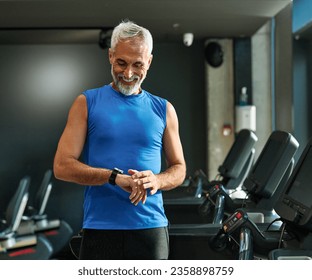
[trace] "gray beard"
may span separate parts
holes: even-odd
[[[115,84],[120,93],[124,94],[125,96],[129,96],[134,94],[134,93],[139,91],[140,89],[141,83],[142,85],[143,79],[141,82],[138,78],[134,85],[125,85],[121,83],[119,79],[115,76],[112,69],[111,68],[111,73]]]

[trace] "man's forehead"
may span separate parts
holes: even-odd
[[[129,38],[118,41],[118,42],[115,47],[115,52],[120,51],[125,52],[127,51],[132,52],[143,53],[148,52],[148,47],[146,43],[143,39],[138,37],[133,37],[135,38]]]
[[[114,56],[117,59],[121,59],[127,61],[143,61],[150,58],[150,55],[148,51],[148,48],[144,42],[142,42],[134,44],[133,41],[131,43],[124,41],[116,45],[115,49],[113,50]]]

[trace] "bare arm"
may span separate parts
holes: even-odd
[[[80,162],[79,159],[86,139],[87,127],[87,110],[86,99],[84,95],[80,95],[74,102],[69,112],[67,123],[60,139],[58,145],[54,160],[54,171],[55,177],[62,180],[76,183],[84,185],[100,185],[108,182],[111,171],[107,169],[93,168]]]
[[[138,184],[143,184],[145,189],[151,189],[151,194],[156,193],[158,189],[165,190],[169,190],[174,188],[180,185],[184,181],[186,174],[186,165],[184,157],[182,145],[180,140],[179,131],[179,127],[178,118],[175,110],[171,103],[168,102],[167,107],[167,125],[164,133],[163,140],[163,147],[166,159],[167,165],[167,169],[159,174],[155,175],[149,170],[135,173],[132,177],[137,180]]]
[[[57,150],[55,155],[53,168],[55,177],[62,180],[83,185],[89,185],[93,186],[100,185],[107,183],[112,171],[108,169],[91,167],[78,160],[80,156],[86,139],[87,129],[87,119],[88,117],[86,99],[84,95],[80,95],[74,102],[69,112],[67,123],[58,144]],[[129,198],[133,204],[137,205],[141,201],[144,203],[146,199],[146,191],[142,190],[132,178],[130,175],[117,175],[116,180],[117,185],[127,192],[131,193]],[[131,175],[136,171],[132,171]]]

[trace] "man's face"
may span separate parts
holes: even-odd
[[[120,92],[126,95],[138,94],[141,90],[141,85],[146,76],[148,70],[150,66],[152,59],[152,55],[148,51],[146,44],[139,38],[131,38],[118,42],[114,50],[109,49],[109,58],[111,65],[111,71],[113,79],[113,87]]]

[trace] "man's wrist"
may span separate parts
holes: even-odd
[[[123,170],[122,170],[118,168],[114,168],[112,171],[112,172],[109,178],[109,183],[112,185],[116,185],[116,178],[118,174],[123,174]]]

